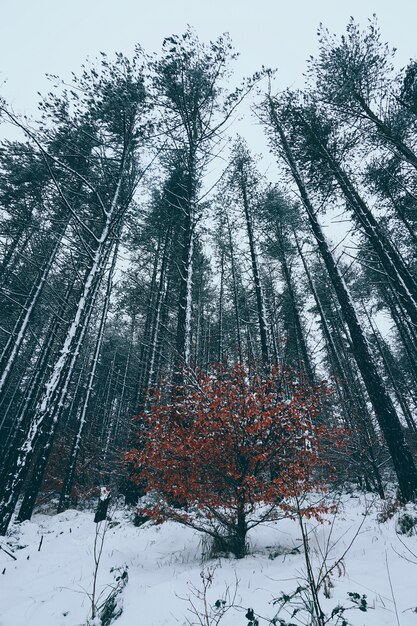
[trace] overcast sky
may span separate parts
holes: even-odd
[[[73,70],[76,74],[86,57],[95,57],[99,51],[129,53],[138,42],[149,52],[158,50],[164,37],[183,32],[187,24],[194,26],[202,40],[212,39],[227,30],[241,56],[237,68],[240,74],[250,74],[261,66],[279,67],[279,86],[299,85],[306,58],[317,50],[316,30],[321,20],[334,32],[341,33],[351,14],[364,25],[372,13],[377,13],[384,38],[398,48],[398,63],[404,64],[417,53],[415,30],[417,19],[417,2],[409,0],[287,0],[0,0],[0,84],[0,92],[17,111],[33,112],[38,99],[37,91],[45,92],[50,88],[44,77],[45,73],[57,74],[66,79]]]

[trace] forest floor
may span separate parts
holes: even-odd
[[[118,626],[169,626],[204,623],[215,625],[215,621],[199,621],[192,611],[191,600],[197,612],[204,612],[203,602],[197,596],[203,585],[202,570],[214,577],[207,594],[208,604],[215,608],[215,601],[225,598],[228,603],[234,596],[234,605],[219,622],[220,626],[247,626],[246,612],[249,607],[267,620],[259,619],[259,625],[270,623],[278,608],[274,602],[283,592],[290,593],[303,583],[305,565],[298,523],[290,520],[283,520],[259,527],[250,534],[250,554],[240,561],[232,558],[201,559],[205,543],[197,532],[173,523],[135,527],[132,522],[132,514],[125,510],[112,511],[112,523],[106,532],[96,587],[103,601],[111,591],[118,573],[128,567],[128,582],[117,598],[117,605],[124,610],[114,624]],[[325,586],[320,590],[320,602],[328,616],[337,605],[354,607],[343,615],[354,626],[417,626],[417,555],[417,535],[398,534],[399,517],[404,514],[404,509],[382,524],[380,520],[382,506],[369,496],[354,494],[342,496],[338,514],[326,516],[331,523],[309,522],[311,555],[316,570],[322,561],[321,553],[329,546],[327,565],[332,566],[355,540],[338,566],[334,568],[326,586],[328,598],[324,596]],[[96,527],[92,510],[70,510],[58,515],[36,514],[30,522],[13,526],[7,537],[1,538],[0,545],[14,555],[17,560],[0,550],[0,626],[86,626],[90,613],[94,565],[93,550]],[[294,597],[289,614],[283,609],[279,615],[285,622],[302,623],[302,612],[290,619],[297,602]],[[349,595],[356,592],[356,604],[366,595],[367,611],[361,611]],[[408,507],[408,513],[417,517],[417,508]]]

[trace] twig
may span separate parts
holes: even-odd
[[[395,611],[396,619],[398,626],[401,626],[399,618],[397,606],[395,597],[392,584],[389,568],[388,563],[387,555],[387,551],[385,551],[385,559],[387,572],[390,588]]]
[[[2,546],[0,544],[0,549],[2,550],[9,556],[14,560],[16,561],[17,559],[13,554],[8,551]]]

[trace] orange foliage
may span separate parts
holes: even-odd
[[[229,532],[239,523],[244,526],[245,531],[281,511],[281,515],[291,515],[295,499],[312,490],[323,491],[332,471],[324,453],[325,447],[341,441],[340,432],[327,426],[322,419],[323,408],[328,391],[324,383],[313,388],[294,373],[272,367],[265,373],[248,373],[246,366],[225,364],[214,366],[212,374],[196,376],[194,384],[184,385],[171,402],[164,401],[156,390],[149,411],[139,417],[138,446],[127,453],[126,458],[136,469],[135,480],[159,495],[146,512],[160,520],[175,519],[209,532],[205,523],[213,520]],[[304,514],[319,516],[325,506],[305,506]],[[265,515],[265,506],[270,508]],[[255,514],[261,508],[262,514]]]

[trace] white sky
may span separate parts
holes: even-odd
[[[187,24],[194,26],[202,40],[213,39],[224,31],[229,31],[236,48],[242,54],[237,69],[243,75],[249,75],[262,65],[279,68],[278,80],[280,88],[299,83],[305,64],[305,59],[316,51],[316,28],[321,20],[334,32],[341,33],[351,14],[363,24],[375,12],[378,16],[384,38],[399,49],[398,58],[401,65],[416,54],[415,28],[417,21],[417,2],[410,0],[352,0],[348,2],[334,0],[40,0],[0,0],[0,94],[4,96],[17,112],[33,113],[38,99],[37,91],[46,92],[50,87],[44,77],[45,73],[57,74],[66,79],[72,70],[76,73],[87,56],[95,57],[99,51],[130,53],[135,43],[139,43],[149,52],[159,50],[163,37],[184,31]]]

